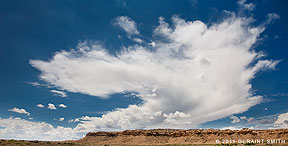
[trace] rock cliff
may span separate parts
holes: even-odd
[[[78,142],[90,145],[114,144],[119,145],[155,145],[178,144],[222,144],[220,143],[229,144],[247,144],[251,143],[258,144],[275,144],[288,145],[288,129],[259,130],[244,129],[240,130],[230,130],[208,129],[191,129],[187,130],[173,129],[154,129],[152,130],[129,130],[118,132],[92,132],[88,133],[85,137],[79,140]]]

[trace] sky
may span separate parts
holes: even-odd
[[[287,1],[281,0],[200,0],[159,0],[155,1],[149,0],[106,0],[100,1],[84,0],[29,0],[25,1],[17,0],[5,0],[0,2],[0,139],[51,140],[81,139],[87,132],[100,131],[118,131],[130,129],[174,128],[181,129],[207,128],[224,129],[239,129],[244,128],[263,129],[288,128],[288,60],[287,39],[288,30]]]

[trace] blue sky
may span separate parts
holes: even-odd
[[[276,0],[237,1],[225,0],[195,0],[179,1],[175,0],[139,1],[112,0],[108,1],[80,1],[75,0],[59,1],[53,0],[49,1],[35,0],[24,1],[18,0],[1,1],[0,8],[0,100],[0,138],[53,140],[74,139],[79,138],[88,131],[157,128],[232,128],[237,129],[245,127],[260,129],[288,127],[288,94],[287,29],[288,23],[286,1]],[[41,126],[45,127],[42,135],[35,136],[31,134]],[[20,127],[21,131],[12,131],[14,125]],[[25,129],[25,124],[31,126]],[[37,107],[37,103],[44,106]]]

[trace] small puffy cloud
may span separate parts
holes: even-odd
[[[63,116],[62,118],[59,118],[59,121],[64,121],[64,120]]]
[[[278,61],[265,60],[261,60],[259,61],[258,61],[256,65],[252,68],[252,71],[257,72],[260,70],[273,69],[275,69],[276,65],[280,62]]]
[[[79,120],[90,120],[92,118],[88,116],[81,116],[83,117],[79,118]]]
[[[232,119],[231,123],[236,123],[240,122],[240,119],[236,116],[231,116],[230,119]]]
[[[277,120],[275,120],[274,125],[276,128],[288,128],[288,113],[282,113],[284,114],[280,114],[277,118]]]
[[[81,122],[86,121],[93,120],[93,117],[86,116],[82,116],[82,117],[69,120],[68,122]]]
[[[66,92],[57,90],[50,90],[50,92],[55,93],[54,95],[63,97],[67,97],[67,96]]]
[[[67,106],[63,104],[59,104],[58,107],[65,108],[67,108]]]
[[[78,118],[74,119],[72,119],[67,122],[79,122],[81,120]]]
[[[48,104],[48,108],[52,110],[56,110],[56,108],[54,104],[50,103]]]
[[[138,29],[137,31],[137,26],[134,20],[133,21],[130,17],[124,16],[120,16],[116,18],[115,18],[113,22],[114,25],[118,26],[124,30],[128,35],[129,36],[134,35],[138,35],[139,33]]]
[[[159,24],[155,30],[154,28],[154,35],[157,36],[157,35],[165,37],[169,37],[169,35],[173,32],[172,28],[170,28],[168,23],[164,21],[164,18],[163,17],[159,17]]]
[[[267,19],[266,21],[268,21],[265,23],[269,23],[268,24],[272,22],[274,20],[280,19],[280,16],[278,14],[274,13],[269,13],[268,15],[267,13],[267,17],[266,15]]]
[[[152,42],[149,43],[149,45],[151,45],[153,47],[157,46],[156,45],[156,43],[152,41]]]
[[[227,130],[225,129],[236,130],[241,130],[241,128],[232,126],[227,126],[229,127],[222,127],[221,130]]]
[[[69,120],[71,122],[77,122],[84,121],[88,121],[94,118],[92,117],[86,116],[82,116],[82,117]]]
[[[42,104],[37,104],[36,106],[40,108],[44,108],[44,105]]]
[[[251,3],[246,3],[246,0],[238,0],[238,5],[245,10],[251,11],[255,8],[255,4]]]
[[[164,123],[171,124],[179,124],[180,119],[184,119],[189,117],[191,116],[190,114],[186,114],[182,112],[176,111],[175,113],[171,113],[167,115],[168,114],[164,114],[163,117],[167,118],[165,120],[164,118]],[[186,124],[190,124],[191,123],[186,121],[185,120]]]
[[[134,41],[141,44],[141,43],[145,42],[141,39],[139,38],[134,38],[133,41]]]
[[[15,107],[14,108],[7,110],[9,111],[18,113],[23,114],[25,114],[29,116],[31,114],[24,109],[22,109]]]

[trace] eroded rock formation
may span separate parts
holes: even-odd
[[[92,132],[88,133],[85,137],[79,140],[80,143],[84,143],[88,145],[97,144],[106,144],[129,145],[154,145],[177,144],[212,144],[223,143],[227,144],[236,143],[240,144],[247,143],[256,143],[264,144],[273,142],[275,144],[288,144],[288,129],[259,130],[244,129],[240,130],[230,130],[208,129],[191,129],[187,130],[167,129],[154,129],[152,130],[129,130],[118,132]]]

